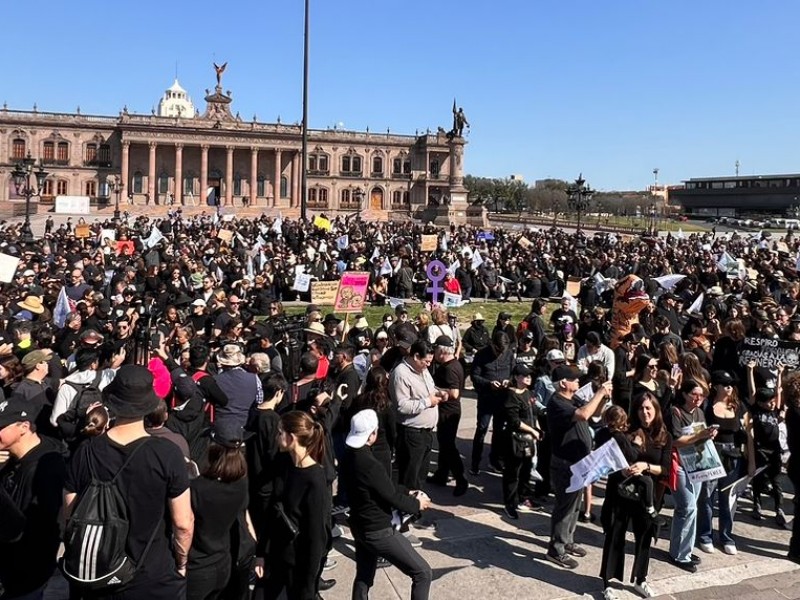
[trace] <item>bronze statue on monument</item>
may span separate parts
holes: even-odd
[[[220,66],[219,67],[216,63],[212,63],[216,72],[217,86],[218,89],[221,89],[221,79],[222,75],[226,69],[227,65],[227,61]]]
[[[453,116],[453,127],[446,135],[447,139],[451,140],[455,138],[462,138],[464,127],[470,128],[469,122],[468,122],[464,113],[463,108],[457,106],[455,98],[454,99],[452,110]]]

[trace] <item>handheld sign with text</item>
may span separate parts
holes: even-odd
[[[334,305],[339,287],[339,281],[311,281],[311,302],[318,305]]]
[[[344,272],[341,277],[334,305],[334,312],[361,312],[364,306],[369,280],[370,273],[365,272]]]
[[[746,337],[739,354],[739,365],[746,366],[751,359],[760,367],[772,370],[776,368],[779,363],[783,364],[789,370],[794,370],[800,367],[800,342],[768,338]]]
[[[423,252],[436,252],[438,245],[438,236],[434,234],[430,235],[421,235],[421,241],[420,250]]]

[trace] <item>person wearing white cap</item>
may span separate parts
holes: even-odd
[[[366,409],[355,414],[351,420],[350,430],[346,438],[346,449],[341,473],[350,503],[350,527],[355,541],[356,555],[356,576],[353,584],[352,599],[366,600],[374,581],[378,557],[383,558],[412,578],[411,599],[424,600],[428,598],[432,579],[432,571],[427,562],[416,552],[407,539],[392,527],[392,512],[394,508],[402,513],[414,515],[430,507],[430,499],[421,491],[402,491],[397,488],[371,449],[377,438],[379,425],[377,414],[373,409]]]

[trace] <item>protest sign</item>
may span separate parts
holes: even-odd
[[[360,312],[363,310],[370,274],[365,272],[344,272],[341,277],[334,304],[334,312]]]
[[[89,225],[84,223],[80,223],[75,226],[75,237],[79,239],[83,239],[91,237],[91,230]]]
[[[493,232],[482,231],[477,234],[477,241],[481,242],[488,241],[493,241],[495,238]]]
[[[628,467],[629,465],[616,441],[613,438],[570,467],[571,473],[570,483],[566,493],[576,492],[596,482],[609,474]]]
[[[126,256],[130,256],[134,254],[135,248],[133,241],[129,240],[122,240],[116,242],[116,249],[115,251],[117,256],[123,255]]]
[[[311,302],[318,305],[333,305],[336,299],[336,295],[339,287],[339,281],[312,281],[310,285],[311,293]]]
[[[20,260],[20,258],[5,254],[0,253],[0,281],[8,283],[12,282]]]
[[[443,305],[447,308],[457,308],[469,302],[461,299],[463,298],[458,294],[453,294],[446,291],[443,296]]]
[[[107,239],[112,241],[116,241],[116,229],[102,229],[98,237],[98,241],[104,243]]]
[[[314,226],[326,231],[330,231],[332,227],[332,224],[329,219],[321,216],[316,216],[313,222]]]
[[[311,281],[311,275],[303,273],[301,274],[297,274],[293,285],[292,289],[299,292],[308,292]]]
[[[794,370],[800,368],[800,342],[768,338],[746,337],[739,353],[739,365],[744,366],[753,359],[758,366],[772,370],[776,368],[779,363],[783,364],[789,370]]]
[[[437,250],[437,246],[438,236],[434,234],[430,235],[422,235],[420,250],[423,252],[434,252]]]
[[[708,439],[703,442],[677,448],[681,464],[689,480],[693,483],[700,483],[714,480],[724,477],[726,473],[716,449],[712,441]],[[691,435],[706,428],[705,423],[695,423],[681,430],[681,435]]]
[[[568,278],[566,286],[566,291],[570,296],[577,297],[580,295],[581,283],[581,278],[572,276]]]
[[[518,244],[523,248],[528,249],[532,244],[528,238],[524,236],[523,236],[518,240]]]
[[[230,244],[233,238],[233,233],[231,230],[221,229],[217,232],[217,237],[228,244]]]

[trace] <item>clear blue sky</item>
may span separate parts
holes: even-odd
[[[733,174],[735,160],[741,161],[741,174],[800,172],[798,161],[799,113],[800,2],[737,0],[437,0],[312,0],[310,127],[324,128],[341,122],[349,129],[410,133],[449,126],[454,95],[471,123],[465,170],[474,175],[497,177],[520,174],[528,181],[550,177],[574,179],[580,171],[596,189],[637,189],[653,183],[653,168],[660,168],[659,182],[676,183],[689,177]],[[79,105],[84,113],[115,114],[126,104],[130,110],[147,114],[172,82],[177,61],[179,80],[202,110],[204,89],[214,87],[212,61],[229,63],[222,85],[233,92],[234,108],[246,119],[297,121],[301,120],[303,0],[199,2],[140,0],[128,2],[40,0],[35,9],[23,2],[4,2],[6,71],[0,97],[10,108],[73,111]]]

